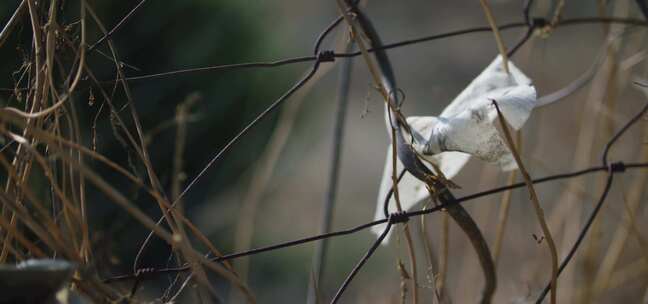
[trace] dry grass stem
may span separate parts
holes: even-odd
[[[538,221],[541,227],[551,255],[552,264],[551,287],[551,303],[556,304],[557,298],[558,257],[557,249],[550,231],[545,219],[543,210],[540,204],[531,179],[523,164],[520,156],[516,149],[505,118],[500,111],[496,101],[493,100],[493,104],[497,110],[498,118],[508,146],[514,157],[517,165],[529,191],[530,199],[535,210]]]
[[[502,57],[502,63],[507,74],[509,73],[507,49],[504,43],[502,38],[498,27],[494,17],[487,0],[479,0],[487,20],[489,25],[492,29],[493,34],[496,42],[497,47],[499,52]]]
[[[493,257],[495,265],[497,266],[499,259],[501,251],[504,235],[506,228],[508,217],[512,196],[512,191],[508,191],[503,194],[501,199],[496,230],[496,237],[493,252]],[[508,176],[507,180],[507,184],[513,184],[516,179],[516,171],[511,171]],[[520,147],[521,143],[518,130],[518,139],[516,144]]]

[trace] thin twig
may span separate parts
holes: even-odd
[[[0,47],[2,47],[13,30],[16,25],[18,21],[26,10],[27,6],[27,0],[22,0],[18,7],[14,12],[0,33]]]
[[[444,304],[450,302],[450,297],[446,290],[446,283],[448,274],[449,256],[449,244],[450,238],[449,219],[449,215],[447,212],[443,212],[441,216],[441,235],[442,243],[440,263],[440,268],[438,278],[435,282],[438,289],[441,293],[440,297]]]
[[[504,235],[506,228],[508,217],[512,196],[512,192],[509,191],[504,193],[501,199],[499,210],[497,227],[496,228],[496,237],[493,252],[493,257],[496,268],[497,267],[501,251],[503,240]],[[516,171],[510,172],[507,180],[507,184],[511,184],[515,182],[516,178]],[[521,141],[517,140],[518,146]]]
[[[501,127],[505,136],[506,142],[514,157],[516,163],[527,186],[532,204],[535,210],[538,221],[543,231],[551,255],[552,263],[551,290],[551,303],[556,304],[557,291],[558,259],[557,249],[550,231],[545,220],[544,212],[540,204],[534,187],[530,177],[523,163],[519,154],[516,149],[505,118],[502,114],[496,101],[494,99],[492,102],[496,109]]]
[[[97,47],[107,40],[111,38],[113,34],[121,28],[121,26],[125,24],[127,20],[129,20],[135,13],[147,0],[141,0],[138,4],[129,11],[111,30],[107,33],[102,36],[98,41],[88,48],[88,51],[91,52]]]
[[[506,47],[504,43],[491,10],[487,0],[479,0],[489,25],[492,29],[495,39],[497,47],[499,52],[502,57],[502,63],[507,74],[509,73],[508,58]]]

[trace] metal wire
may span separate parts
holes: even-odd
[[[349,58],[362,55],[359,51],[354,52],[336,53],[329,51],[320,51],[323,40],[343,19],[340,15],[331,22],[317,38],[314,48],[314,55],[264,62],[253,62],[187,69],[125,78],[129,81],[151,79],[197,72],[220,71],[254,68],[271,68],[300,63],[312,62],[311,67],[303,77],[255,118],[234,137],[212,158],[198,175],[194,177],[178,198],[182,198],[209,168],[263,118],[276,109],[313,77],[322,63],[332,61],[336,58]],[[394,224],[405,222],[410,218],[437,212],[453,204],[458,204],[486,196],[523,187],[525,183],[518,183],[491,189],[447,201],[433,208],[389,215],[385,210],[386,219],[378,220],[363,224],[347,229],[317,235],[213,258],[212,261],[219,262],[300,245],[312,242],[356,233],[373,226],[387,223],[385,230],[371,246],[349,274],[333,299],[333,303],[339,300],[356,275],[377,248]],[[602,154],[602,164],[573,172],[556,174],[532,180],[534,184],[571,178],[599,172],[607,172],[607,181],[595,207],[572,247],[560,266],[560,273],[568,265],[587,233],[612,188],[615,174],[620,174],[631,170],[648,168],[648,163],[636,163],[610,162],[608,158],[610,149],[617,143],[619,138],[648,111],[647,104],[613,136],[606,145]],[[368,53],[386,50],[472,33],[492,31],[491,27],[476,27],[391,43],[368,49]],[[523,12],[524,22],[511,23],[500,26],[499,31],[517,28],[526,28],[526,32],[508,53],[512,55],[533,35],[534,29],[545,26],[546,19],[530,17],[528,0]],[[138,285],[142,280],[150,279],[162,274],[182,272],[192,270],[189,264],[180,267],[139,269],[130,274],[115,276],[102,280],[107,283],[136,279]],[[645,20],[622,18],[587,18],[562,19],[555,27],[560,27],[572,25],[596,23],[619,23],[637,26],[648,26]],[[93,49],[111,36],[123,23],[135,13],[145,1],[143,0],[106,35],[89,49]],[[536,303],[541,303],[549,289],[549,283],[539,295]],[[391,189],[386,200],[388,201],[391,195]],[[401,172],[399,179],[403,176]]]

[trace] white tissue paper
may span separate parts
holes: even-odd
[[[471,155],[487,162],[499,165],[502,170],[507,171],[517,169],[514,159],[504,140],[500,137],[494,123],[497,118],[497,112],[491,101],[496,100],[502,113],[512,127],[517,130],[523,126],[536,104],[537,98],[536,91],[529,78],[522,73],[510,60],[508,63],[509,75],[504,69],[500,55],[491,64],[464,89],[444,110],[439,117],[429,116],[419,116],[406,118],[415,139],[413,146],[425,159],[437,165],[447,178],[453,178],[467,162]],[[425,184],[410,174],[405,174],[398,186],[400,200],[403,210],[410,210],[418,202],[429,196]],[[378,196],[375,219],[384,219],[383,206],[386,197],[392,186],[392,149],[389,145]],[[388,211],[392,213],[397,211],[395,199],[391,196]],[[384,231],[385,225],[372,226],[372,231],[378,235]],[[397,160],[397,174],[403,169],[403,165]],[[388,234],[382,244],[387,244],[389,238]]]

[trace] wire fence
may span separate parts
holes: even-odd
[[[331,22],[319,35],[315,40],[312,55],[262,62],[253,62],[213,66],[194,69],[186,69],[154,74],[124,77],[102,83],[112,83],[124,81],[136,81],[166,77],[173,77],[183,74],[207,72],[224,72],[234,70],[272,68],[288,65],[310,63],[303,76],[235,135],[231,140],[210,159],[202,169],[173,200],[166,210],[171,210],[198,182],[211,167],[220,160],[256,126],[265,118],[276,110],[310,81],[322,66],[343,58],[353,58],[363,56],[363,51],[347,51],[339,53],[331,50],[322,50],[323,42],[335,28],[341,25],[347,17],[356,18],[362,9],[349,2],[351,8]],[[387,218],[362,224],[346,229],[328,232],[328,226],[324,225],[324,233],[303,238],[219,256],[213,252],[206,257],[211,261],[222,264],[235,259],[357,233],[378,225],[387,224],[383,232],[371,245],[340,286],[330,303],[336,303],[365,264],[372,256],[388,232],[397,225],[406,223],[409,219],[430,214],[483,197],[524,187],[526,183],[520,182],[444,201],[436,206],[428,209],[387,214]],[[567,172],[533,179],[532,183],[537,184],[580,177],[584,175],[605,174],[606,178],[605,185],[594,207],[580,231],[576,240],[560,263],[559,274],[569,265],[598,215],[612,188],[615,176],[630,171],[648,169],[648,163],[627,162],[610,159],[609,154],[627,130],[639,122],[648,110],[648,104],[642,108],[611,137],[601,152],[600,164],[572,172]],[[594,17],[588,18],[564,18],[555,23],[542,17],[532,16],[529,10],[532,1],[528,1],[521,14],[523,21],[498,26],[498,30],[503,31],[511,29],[526,29],[525,33],[515,45],[509,49],[508,55],[512,56],[536,31],[547,27],[558,28],[581,24],[623,24],[633,26],[647,27],[648,23],[643,19]],[[132,273],[105,278],[103,283],[113,283],[133,280],[131,296],[135,294],[141,282],[166,274],[194,271],[194,265],[188,263],[180,267],[144,268],[137,267]],[[475,27],[390,43],[375,47],[370,47],[366,51],[372,54],[383,51],[474,33],[494,31],[492,27]],[[119,33],[120,28],[140,10],[144,8],[146,0],[142,0],[109,31],[100,39],[88,48],[88,53],[93,51]],[[541,303],[549,291],[550,283],[538,295],[535,303]],[[637,1],[645,15],[645,2]],[[148,240],[142,247],[140,253],[145,250]],[[156,223],[162,223],[164,215]],[[335,183],[335,173],[331,182]]]
[[[188,192],[200,177],[263,118],[276,109],[313,77],[323,63],[332,62],[338,58],[349,58],[361,56],[361,51],[342,53],[320,50],[322,42],[333,29],[341,23],[343,16],[339,16],[316,39],[313,55],[266,62],[256,62],[215,66],[195,69],[188,69],[148,75],[129,77],[125,80],[138,80],[174,76],[178,74],[212,71],[223,71],[248,68],[268,68],[299,63],[312,62],[311,66],[304,76],[245,127],[210,160],[204,168],[188,185],[178,199]],[[429,209],[389,214],[388,218],[367,223],[347,229],[317,235],[240,252],[209,258],[213,261],[222,262],[238,258],[356,233],[381,224],[388,224],[383,233],[368,249],[365,254],[351,271],[338,290],[331,303],[336,303],[361,268],[372,255],[387,233],[397,224],[405,223],[412,217],[428,215],[445,209],[452,204],[458,204],[489,195],[524,187],[525,183],[521,182],[512,185],[500,187],[458,198],[453,201],[444,203]],[[587,174],[605,173],[607,177],[605,187],[579,235],[560,265],[560,274],[571,260],[585,237],[592,223],[597,216],[610,191],[615,175],[631,170],[648,168],[648,163],[638,163],[610,162],[608,155],[610,150],[621,136],[647,112],[648,106],[644,107],[616,133],[606,145],[602,154],[601,165],[587,168],[578,171],[553,175],[531,180],[535,184],[577,177]],[[492,27],[476,27],[386,44],[381,47],[366,50],[371,53],[381,50],[387,50],[466,34],[492,31]],[[191,267],[187,265],[181,267],[161,268],[146,268],[134,273],[107,278],[104,282],[114,282],[126,280],[144,280],[162,274],[190,271]],[[510,51],[510,56],[525,43],[535,30],[547,26],[550,22],[543,18],[530,18],[524,16],[526,21],[502,25],[497,28],[503,30],[518,28],[526,28],[527,32],[522,38]],[[603,23],[617,23],[638,26],[648,26],[644,20],[621,18],[605,18],[594,17],[584,18],[563,19],[554,25],[557,28],[571,25]],[[550,289],[549,282],[535,301],[540,304]]]

